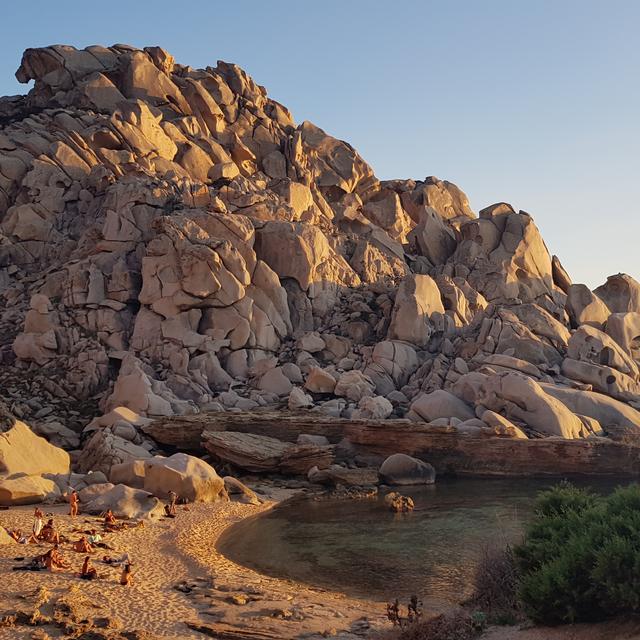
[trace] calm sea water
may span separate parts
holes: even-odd
[[[430,608],[446,607],[471,595],[471,586],[478,560],[488,547],[520,541],[526,521],[531,517],[534,498],[539,491],[555,484],[556,480],[508,479],[460,479],[440,481],[433,486],[401,491],[414,498],[416,509],[410,514],[395,514],[387,510],[380,500],[336,501],[295,500],[284,504],[266,513],[233,526],[219,539],[218,550],[234,561],[268,575],[293,579],[309,584],[381,601],[418,594]],[[623,481],[597,479],[575,483],[605,494]]]

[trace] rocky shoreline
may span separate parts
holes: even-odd
[[[348,468],[355,469],[364,477],[369,473],[369,480],[353,479],[356,484],[377,484],[377,469],[384,459],[396,453],[406,454],[430,463],[439,474],[482,476],[599,476],[640,477],[640,442],[634,438],[624,438],[612,433],[612,437],[597,437],[569,440],[557,437],[530,439],[511,438],[507,432],[501,438],[488,428],[472,433],[461,433],[456,427],[405,420],[386,420],[333,418],[314,413],[265,410],[252,412],[208,413],[156,420],[143,427],[143,431],[165,446],[211,456],[219,463],[231,463],[246,470],[278,472],[295,470],[290,462],[284,465],[276,458],[272,458],[270,467],[266,461],[256,462],[274,451],[274,442],[304,463],[298,470],[313,466],[332,467],[336,473],[336,483],[350,484],[349,478],[339,472],[336,463]],[[320,445],[309,446],[302,452],[296,442],[306,434],[320,438]]]
[[[218,514],[222,523],[260,509],[261,499],[239,476],[254,484],[283,475],[291,485],[326,487],[347,497],[370,496],[383,484],[433,483],[436,474],[507,476],[640,475],[640,283],[628,274],[615,274],[594,290],[572,280],[557,256],[551,254],[530,214],[501,201],[474,212],[463,190],[439,178],[381,180],[352,146],[307,121],[299,123],[239,66],[221,61],[201,69],[178,63],[164,48],[119,45],[78,48],[62,45],[26,49],[15,76],[33,85],[26,95],[0,98],[0,503],[22,519],[16,505],[43,504],[57,513],[73,494],[84,513],[114,512],[116,516],[146,523],[148,535],[180,568],[161,577],[162,554],[149,548],[147,568],[168,600],[166,610],[138,585],[141,607],[122,605],[125,619],[139,615],[148,629],[183,623],[188,610],[167,581],[188,576],[194,561],[172,556],[177,538],[161,519],[178,496],[189,504],[178,520],[195,531],[194,552],[210,571],[203,549],[214,526],[202,513]],[[357,622],[358,605],[300,588],[307,604],[292,613],[284,584],[272,584],[281,615],[259,614],[264,601],[249,592],[234,604],[214,593],[224,615],[242,627],[243,611],[257,614],[253,636],[229,630],[226,636],[261,638],[260,623],[279,633],[302,626],[319,634],[329,622],[321,610],[331,602],[339,630]],[[207,577],[185,591],[202,604],[215,588]],[[268,582],[214,558],[234,576]],[[145,535],[136,530],[122,537],[143,548]],[[19,575],[6,574],[15,596]],[[254,506],[227,505],[229,495]]]

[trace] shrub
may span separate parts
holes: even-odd
[[[399,640],[471,640],[479,636],[486,626],[483,614],[469,614],[463,611],[440,615],[428,620],[411,625],[402,631],[399,636]]]
[[[474,593],[469,602],[487,614],[489,621],[495,624],[512,624],[516,621],[519,608],[517,593],[517,570],[513,549],[507,545],[501,548],[495,547],[486,547],[476,569],[474,584]]]
[[[552,624],[599,620],[613,615],[640,611],[640,487],[636,485],[618,489],[608,497],[602,497],[564,483],[538,496],[533,521],[527,530],[524,543],[514,549],[519,575],[518,594],[526,613],[536,622]]]

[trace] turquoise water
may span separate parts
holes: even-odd
[[[380,500],[297,500],[286,503],[266,513],[233,526],[219,540],[218,549],[230,559],[268,575],[287,578],[314,585],[383,601],[417,594],[431,607],[439,608],[471,596],[471,587],[478,560],[488,547],[518,542],[531,513],[535,494],[558,481],[523,479],[460,479],[441,481],[435,485],[401,492],[414,498],[416,509],[410,514],[395,514],[387,510]],[[599,480],[580,483],[600,492],[609,492],[618,482]]]

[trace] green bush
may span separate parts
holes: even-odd
[[[618,489],[608,497],[602,497],[564,483],[539,495],[535,509],[534,519],[527,530],[524,543],[514,549],[519,574],[518,595],[526,613],[536,622],[553,624],[600,620],[613,615],[640,611],[640,486],[632,485]]]

